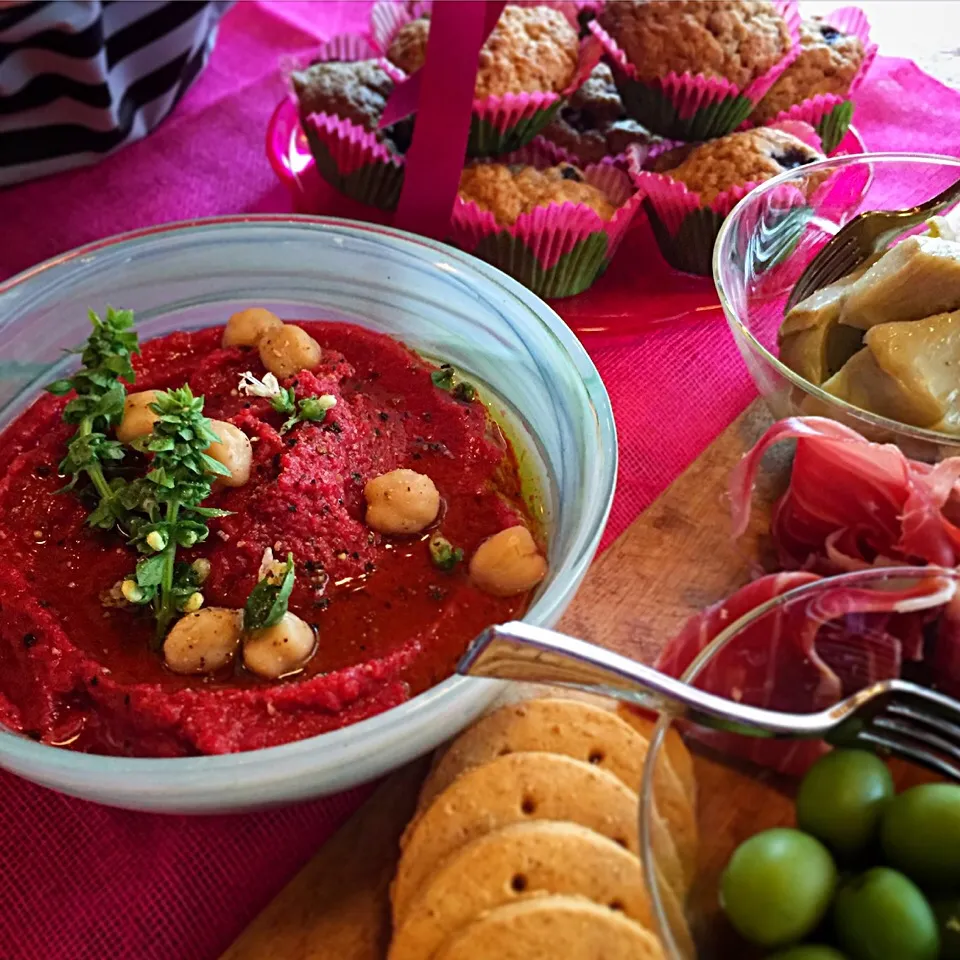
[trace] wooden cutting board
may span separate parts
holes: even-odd
[[[786,484],[789,447],[771,450],[758,482],[757,505],[749,532],[738,544],[731,541],[726,485],[730,470],[772,421],[760,402],[753,404],[650,506],[595,563],[558,629],[650,663],[691,614],[722,598],[746,581],[767,555],[768,506]],[[372,797],[290,882],[221,958],[234,960],[384,960],[389,937],[387,888],[396,866],[399,837],[411,814],[428,761],[422,760],[387,777]]]

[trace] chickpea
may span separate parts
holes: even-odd
[[[469,564],[469,573],[475,585],[485,592],[495,596],[508,597],[528,591],[537,585],[546,575],[547,564],[528,529],[519,525],[501,531],[487,539],[478,547]]]
[[[408,469],[398,469],[372,479],[365,485],[364,494],[367,503],[366,522],[370,527],[379,532],[389,534],[413,534],[419,532],[435,521],[440,509],[440,494],[430,477]]]
[[[247,483],[250,476],[252,460],[252,446],[248,437],[237,427],[229,422],[218,420],[211,420],[211,428],[220,440],[211,444],[206,451],[208,455],[222,464],[230,470],[230,475],[217,475],[216,482],[228,487],[239,487]]]
[[[321,357],[321,347],[305,330],[295,326],[286,324],[278,328],[267,332],[258,343],[261,361],[268,371],[281,380],[294,375],[303,370],[311,370],[319,364]]]
[[[152,431],[158,415],[151,410],[150,405],[156,401],[157,391],[150,390],[127,395],[124,404],[124,409],[121,421],[116,430],[117,440],[127,444],[140,437],[149,435]]]
[[[247,308],[234,314],[229,318],[224,331],[222,341],[223,348],[235,346],[250,347],[257,346],[261,338],[268,332],[283,327],[283,321],[273,313],[263,308]]]
[[[245,667],[259,676],[269,679],[275,679],[300,669],[311,657],[315,649],[316,639],[313,628],[294,614],[287,612],[277,625],[252,631],[244,642],[243,655]]]
[[[172,627],[164,642],[163,649],[166,665],[177,674],[197,674],[213,672],[228,664],[234,657],[239,645],[242,631],[242,611],[224,608],[210,607],[184,616]]]

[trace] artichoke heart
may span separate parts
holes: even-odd
[[[910,425],[960,431],[960,310],[908,322],[886,323],[873,326],[864,335],[864,347],[850,358],[837,373],[822,385],[825,391],[858,407]]]
[[[885,253],[847,292],[841,309],[840,322],[867,330],[875,325],[903,321],[913,321],[960,308],[960,243],[927,235],[908,237]]]

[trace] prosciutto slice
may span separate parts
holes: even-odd
[[[729,484],[735,537],[743,533],[749,519],[754,481],[763,455],[772,445],[791,438],[797,441],[789,489],[774,507],[771,530],[783,566],[788,569],[811,569],[825,574],[899,563],[934,564],[950,568],[960,564],[960,529],[953,519],[960,516],[960,457],[947,459],[934,467],[908,459],[896,446],[875,444],[843,425],[825,418],[790,418],[773,425],[733,471]]]
[[[767,575],[743,587],[727,599],[692,617],[659,659],[657,667],[674,676],[682,676],[693,660],[731,624],[775,597],[819,581],[823,588],[778,606],[762,616],[710,659],[692,682],[700,688],[748,704],[788,712],[807,713],[823,710],[871,682],[901,676],[904,660],[922,658],[925,625],[932,621],[942,631],[948,616],[940,612],[956,608],[957,618],[949,622],[953,637],[960,637],[960,603],[956,599],[956,583],[950,576],[918,578],[905,569],[903,579],[892,579],[876,588],[832,582],[813,573],[798,571]],[[800,774],[824,750],[822,743],[769,741],[700,729],[696,735],[706,743],[785,773]],[[954,642],[948,648],[960,661],[960,646]]]

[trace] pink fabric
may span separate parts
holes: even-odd
[[[359,794],[248,816],[170,819],[115,811],[69,800],[0,774],[0,959],[14,960],[214,960],[358,802]],[[318,41],[363,24],[367,3],[245,2],[226,16],[209,68],[158,132],[95,167],[0,191],[0,279],[81,243],[151,223],[225,213],[290,210],[290,199],[265,160],[263,142],[268,119],[285,92],[277,61],[308,52]],[[755,392],[729,335],[708,281],[677,281],[677,318],[629,340],[587,344],[610,391],[621,437],[620,483],[605,543],[623,530],[753,398]],[[910,62],[880,57],[858,95],[857,121],[870,147],[960,154],[960,95],[924,75]],[[632,271],[639,246],[628,243],[621,252],[623,269]],[[641,296],[623,304],[624,312],[643,312]]]

